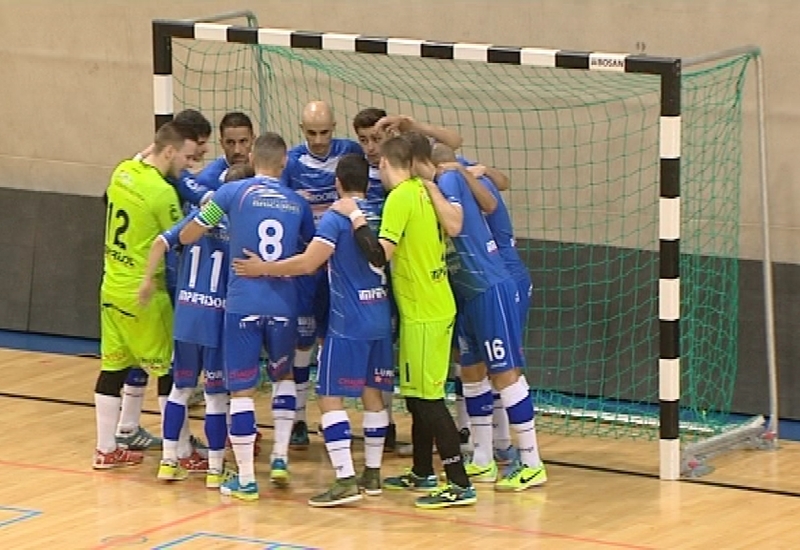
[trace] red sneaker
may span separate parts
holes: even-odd
[[[118,447],[116,450],[106,453],[96,449],[94,455],[93,468],[100,470],[141,464],[143,460],[143,453],[138,451],[132,451]]]
[[[192,454],[188,457],[179,459],[180,466],[190,473],[206,473],[209,467],[208,459],[199,454],[197,450],[193,450]]]

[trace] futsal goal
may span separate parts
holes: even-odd
[[[176,110],[195,107],[216,123],[226,111],[243,110],[256,119],[260,129],[280,132],[289,143],[300,143],[299,114],[308,100],[326,100],[336,110],[338,136],[352,137],[351,120],[361,108],[376,107],[455,129],[464,137],[462,155],[508,173],[513,184],[506,198],[513,220],[519,249],[532,274],[535,290],[525,341],[526,373],[536,405],[538,430],[564,435],[659,439],[660,478],[670,479],[703,473],[709,456],[742,445],[769,445],[777,434],[777,392],[767,209],[761,61],[758,49],[747,47],[692,59],[500,46],[262,28],[251,14],[237,13],[206,20],[157,20],[153,22],[154,100],[156,126],[169,121]],[[734,388],[739,379],[739,275],[743,141],[743,94],[751,66],[756,68],[762,211],[767,340],[763,368],[769,372],[769,416],[741,417],[730,413]],[[229,25],[231,18],[243,16],[245,23]]]

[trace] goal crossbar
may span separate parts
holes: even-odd
[[[634,54],[577,51],[446,42],[401,38],[384,38],[350,34],[317,32],[272,28],[247,27],[199,21],[177,20],[154,20],[152,24],[154,84],[154,112],[156,129],[173,118],[172,38],[232,43],[245,45],[346,52],[357,54],[408,57],[588,71],[648,74],[660,78],[659,149],[659,200],[658,241],[659,282],[658,299],[659,343],[658,377],[659,381],[659,469],[661,479],[677,480],[686,468],[686,461],[681,452],[680,391],[681,364],[680,331],[681,153],[681,99],[682,59],[678,57],[663,57]]]

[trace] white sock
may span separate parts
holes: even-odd
[[[233,452],[237,463],[238,474],[240,483],[244,485],[255,481],[254,462],[254,445],[256,437],[255,433],[248,435],[229,435]],[[253,399],[249,397],[235,397],[231,399],[230,412],[232,416],[242,413],[252,413],[254,409]]]
[[[322,415],[321,420],[326,447],[331,462],[336,474],[337,479],[351,477],[355,476],[355,472],[351,452],[351,442],[352,440],[349,419],[346,412],[342,410],[326,412]]]
[[[541,464],[535,428],[533,405],[530,399],[526,381],[520,377],[516,382],[501,390],[500,394],[502,402],[508,414],[510,425],[516,431],[521,462],[530,467],[537,467]]]
[[[387,415],[387,425],[393,424],[393,403],[394,391],[387,391],[382,393],[383,401],[384,405],[384,409]]]
[[[191,456],[194,451],[191,442],[191,432],[189,422],[188,408],[186,408],[186,413],[183,425],[179,436],[178,445],[178,457],[182,459]]]
[[[493,411],[493,444],[495,449],[500,450],[507,450],[511,445],[510,425],[507,412],[504,407],[499,393],[493,393],[494,404]]]
[[[365,466],[368,468],[381,468],[386,433],[389,423],[389,418],[386,410],[376,412],[364,411],[363,417]]]
[[[466,401],[464,396],[456,396],[455,405],[456,418],[455,419],[456,424],[459,431],[470,428],[470,418],[467,411]]]
[[[493,461],[492,431],[493,433],[492,418],[491,385],[486,377],[479,382],[463,382],[463,388],[464,398],[471,413],[469,417],[469,423],[471,427],[471,435],[474,446],[473,463],[478,466],[487,466]],[[489,401],[483,409],[475,410],[475,402],[482,402]]]
[[[96,424],[97,436],[97,449],[104,453],[109,453],[115,451],[117,447],[116,438],[116,431],[120,410],[121,397],[114,397],[95,393]]]
[[[296,383],[292,380],[282,380],[273,384],[273,397],[272,406],[274,429],[274,442],[271,460],[279,459],[288,460],[288,451],[292,428],[295,419],[296,399]]]
[[[122,391],[121,408],[121,412],[119,418],[119,423],[115,430],[118,435],[129,434],[137,430],[140,424],[143,405],[146,390],[146,386],[133,386],[125,384]]]

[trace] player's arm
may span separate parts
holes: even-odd
[[[369,263],[378,268],[384,267],[390,261],[397,244],[402,235],[402,229],[389,231],[392,235],[397,234],[396,241],[383,237],[379,238],[368,225],[365,215],[351,198],[337,200],[330,209],[350,218],[354,233],[354,237],[362,253]],[[402,205],[403,214],[391,206],[384,208],[381,233],[383,234],[383,226],[387,219],[387,211],[392,224],[404,228],[407,217],[407,210],[406,205]],[[395,201],[387,201],[387,205],[394,205]]]
[[[204,205],[210,198],[215,191],[204,185],[199,183],[193,175],[187,171],[183,171],[180,177],[177,179],[175,187],[181,200],[188,202],[193,205],[198,206]]]
[[[460,203],[453,200],[448,200],[439,188],[434,182],[425,180],[424,182],[440,223],[448,236],[453,237],[457,236],[461,232],[463,225],[463,211]]]
[[[180,244],[190,244],[195,242],[201,238],[204,234],[219,223],[225,214],[232,195],[233,186],[229,183],[216,191],[213,198],[207,202],[196,216],[181,229],[179,236],[179,240]]]
[[[419,133],[446,145],[454,150],[459,149],[463,143],[463,138],[456,132],[447,128],[418,121],[406,115],[390,115],[378,121],[377,126],[384,130],[395,130],[401,133],[410,132],[410,131]]]
[[[489,166],[484,166],[485,174],[492,182],[499,191],[507,191],[510,187],[510,178],[503,172],[493,167]]]
[[[460,173],[467,183],[468,187],[482,211],[488,214],[493,213],[497,207],[497,200],[490,190],[485,187],[470,171],[457,162],[451,163],[443,163],[438,167],[443,170],[454,170]]]
[[[277,277],[295,276],[312,274],[324,264],[332,255],[334,248],[328,243],[320,239],[315,238],[302,253],[283,260],[272,262],[267,262],[261,259],[258,255],[247,249],[243,251],[245,258],[235,258],[232,263],[233,270],[238,276],[251,277],[258,277],[262,276]]]
[[[168,230],[156,237],[151,246],[148,257],[144,277],[138,292],[140,304],[144,306],[148,303],[155,289],[155,284],[154,277],[163,260],[165,255],[168,250],[179,245],[178,236],[182,228],[194,218],[195,212]]]

